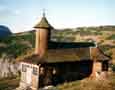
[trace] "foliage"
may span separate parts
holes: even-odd
[[[98,47],[100,47],[103,52],[104,50],[104,53],[108,55],[112,55],[112,51],[111,53],[110,49],[115,48],[115,46],[111,45],[101,45]]]
[[[13,35],[3,39],[0,39],[0,43],[4,44],[5,46],[0,47],[0,56],[4,53],[5,53],[9,55],[10,54],[12,54],[15,58],[21,55],[24,55],[29,49],[33,48],[34,44],[34,41],[35,37],[34,32],[32,33],[27,33],[26,35],[26,33],[22,35]]]
[[[112,69],[115,73],[115,65],[112,65]]]
[[[107,39],[111,40],[115,40],[115,34],[112,34],[112,35],[107,38]]]

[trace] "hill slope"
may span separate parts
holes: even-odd
[[[81,42],[85,41],[92,42],[96,42],[101,49],[107,54],[111,56],[113,59],[114,61],[115,57],[115,26],[101,26],[99,27],[81,27],[73,29],[56,30],[52,30],[52,34],[51,39],[55,41],[61,41],[72,42],[70,41],[75,42]],[[14,34],[13,35],[3,39],[0,39],[0,56],[4,53],[9,54],[7,55],[12,54],[15,58],[19,58],[17,57],[25,55],[29,52],[32,52],[35,46],[35,31],[28,31],[30,32],[26,32]]]
[[[0,39],[0,56],[4,53],[9,54],[7,55],[12,54],[15,58],[26,53],[29,49],[33,48],[34,44],[34,39],[35,35],[34,37],[34,32],[30,33],[32,32],[26,32],[19,34],[15,34],[5,38]]]

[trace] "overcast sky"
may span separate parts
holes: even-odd
[[[47,19],[49,20],[50,24],[56,28],[72,28],[80,26],[90,26],[109,25],[115,25],[115,0],[0,0],[0,25],[5,25],[9,27],[12,31],[13,32],[20,32],[28,30],[31,30],[34,25],[38,22],[39,22],[42,16],[43,7],[44,9],[45,7],[46,15]]]

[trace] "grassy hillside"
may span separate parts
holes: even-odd
[[[52,30],[52,34],[51,39],[55,41],[62,41],[71,42],[69,41],[76,42],[82,42],[86,41],[91,42],[96,42],[98,45],[104,52],[105,53],[111,56],[114,63],[115,64],[115,26],[101,26],[99,27],[81,27],[74,29],[55,30]],[[13,56],[14,58],[18,58],[23,57],[28,53],[33,52],[35,45],[35,31],[28,31],[30,32],[26,32],[14,34],[11,36],[4,38],[0,38],[0,56],[5,53],[6,54],[9,56]],[[57,86],[56,88],[57,88],[60,90],[105,90],[106,87],[106,90],[114,90],[115,88],[115,87],[112,86],[115,86],[115,74],[113,78],[112,76],[110,80],[105,82],[101,82],[97,83],[90,80],[77,81],[70,83],[66,83],[62,85]],[[19,79],[11,79],[13,80],[3,79],[5,80],[0,80],[0,90],[10,90],[18,86],[19,82]],[[115,70],[115,65],[114,67]]]
[[[66,29],[62,31],[57,31],[57,32],[55,31],[52,36],[52,39],[56,41],[64,41],[71,42],[69,41],[78,42],[80,41],[81,42],[87,41],[89,42],[93,42],[97,44],[99,48],[101,48],[104,52],[106,54],[111,56],[114,64],[115,62],[115,26],[101,26],[99,27],[81,27],[74,29]]]
[[[114,62],[115,62],[115,26],[102,26],[98,27],[81,27],[72,29],[70,28],[71,29],[57,30],[52,30],[52,34],[51,39],[55,41],[59,41],[74,42],[85,42],[83,41],[94,42],[98,44],[98,45],[104,52],[105,53],[111,56],[112,57]],[[7,55],[12,55],[13,57],[18,58],[20,56],[26,55],[27,53],[32,51],[34,49],[35,45],[35,31],[28,31],[30,32],[26,32],[14,34],[11,36],[4,38],[0,38],[0,56],[4,53],[9,54]]]
[[[28,51],[29,50],[30,50],[35,47],[33,47],[34,45],[34,40],[35,36],[34,31],[32,32],[27,32],[15,34],[11,36],[5,38],[1,38],[0,41],[0,56],[5,53],[5,54],[10,55],[16,58],[21,55],[25,55]]]

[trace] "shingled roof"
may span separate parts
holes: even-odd
[[[33,27],[36,28],[43,28],[52,29],[53,28],[49,23],[45,16],[43,16],[40,22]]]
[[[66,49],[68,48],[63,49],[65,48],[61,49],[48,49],[48,50],[43,58],[41,58],[40,60],[39,55],[35,55],[33,52],[33,54],[29,56],[24,58],[21,60],[20,61],[34,64],[45,63],[53,63],[68,62],[72,62],[86,60],[90,60],[101,61],[110,60],[111,58],[103,53],[99,48],[95,47],[91,48],[92,49],[88,48],[84,47],[85,48],[81,47],[83,48],[70,48]]]
[[[67,62],[71,62],[85,60],[90,60],[90,49],[88,48],[67,48],[69,49],[65,48],[66,49],[62,48],[64,49],[48,49],[46,53],[43,58],[41,58],[40,60],[39,55],[36,55],[34,54],[30,56],[23,58],[25,59],[19,60],[21,61],[35,64],[42,63],[52,63]]]

